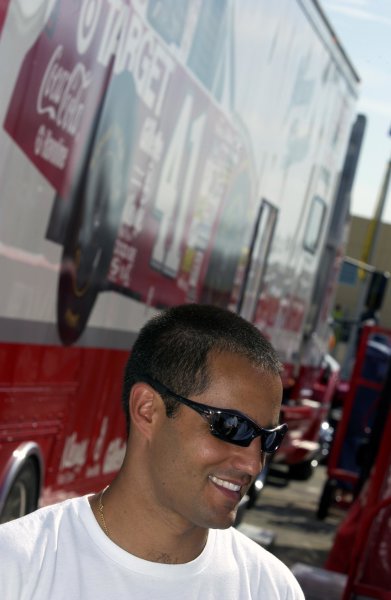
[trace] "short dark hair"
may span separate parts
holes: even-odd
[[[197,395],[205,391],[210,384],[210,374],[208,368],[208,355],[213,352],[229,352],[246,357],[249,361],[268,373],[279,375],[281,371],[281,364],[276,352],[270,343],[255,326],[231,311],[210,305],[188,304],[166,309],[146,323],[140,331],[129,357],[125,370],[123,389],[123,407],[125,412],[128,432],[130,427],[129,407],[128,403],[131,387],[145,375],[158,380],[178,394],[185,396]],[[167,416],[173,416],[180,404],[172,398],[165,397]]]

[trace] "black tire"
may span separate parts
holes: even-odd
[[[253,507],[254,506],[259,495],[259,493],[255,488],[253,483],[252,485],[248,491],[247,493],[248,495],[249,501],[248,499],[247,508],[249,509]]]
[[[36,510],[38,505],[39,487],[39,477],[37,467],[33,458],[28,458],[18,473],[13,482],[6,498],[0,518],[0,523],[4,523],[22,516]]]
[[[249,498],[247,505],[248,510],[253,507],[261,495],[267,480],[268,475],[270,467],[270,462],[268,461],[265,465],[261,472],[256,481],[262,483],[262,487],[255,486],[255,481],[248,491],[247,494]]]
[[[320,498],[317,513],[317,519],[321,520],[325,519],[329,513],[329,509],[332,504],[334,500],[337,487],[337,482],[332,479],[328,479],[325,484]]]
[[[310,479],[314,472],[314,468],[311,463],[311,461],[307,461],[301,463],[290,465],[289,470],[289,478],[293,480],[302,481],[306,481]]]

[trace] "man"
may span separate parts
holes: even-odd
[[[304,599],[300,587],[288,568],[275,557],[233,528],[239,502],[264,464],[266,454],[276,451],[287,428],[278,424],[282,391],[279,361],[271,345],[252,325],[233,313],[214,307],[191,304],[164,311],[145,325],[137,339],[125,370],[123,401],[129,432],[127,451],[122,468],[110,486],[94,495],[74,499],[43,509],[0,527],[0,586],[2,600],[31,599],[43,600],[72,599],[219,599]]]

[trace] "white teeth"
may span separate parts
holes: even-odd
[[[241,488],[241,486],[218,478],[214,476],[209,476],[210,480],[214,482],[215,484],[228,489],[232,491],[238,492]]]

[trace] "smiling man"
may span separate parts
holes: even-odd
[[[105,599],[250,599],[304,599],[300,587],[288,568],[275,557],[233,528],[239,502],[263,466],[266,455],[278,449],[287,427],[278,424],[282,392],[279,361],[273,348],[255,327],[233,313],[215,307],[192,304],[165,310],[145,325],[137,339],[125,370],[123,402],[128,428],[128,444],[123,466],[110,486],[95,495],[74,499],[44,509],[0,527],[0,587],[5,600],[27,599],[54,600],[62,598]]]

